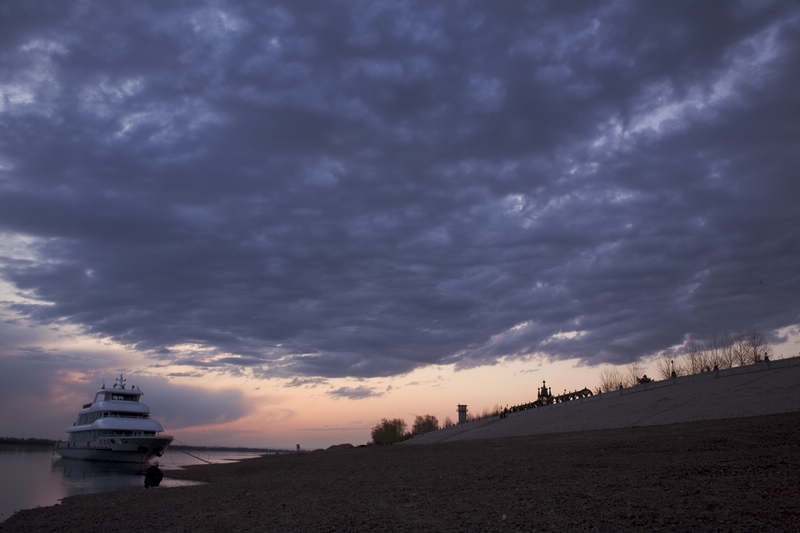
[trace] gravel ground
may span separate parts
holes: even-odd
[[[778,415],[666,425],[417,446],[356,448],[264,457],[234,464],[197,466],[170,476],[210,482],[206,485],[166,489],[144,489],[69,497],[61,505],[18,512],[0,526],[0,531],[101,531],[105,533],[140,531],[496,531],[506,530],[575,531],[800,531],[800,412]]]

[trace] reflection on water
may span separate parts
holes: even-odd
[[[135,463],[122,463],[91,461],[85,461],[74,459],[59,458],[51,462],[51,468],[55,471],[60,472],[64,480],[69,486],[70,490],[68,495],[83,493],[102,492],[143,487],[145,466]],[[190,481],[173,479],[165,477],[161,483],[160,487],[170,487],[191,485],[198,483]]]
[[[144,489],[144,466],[133,463],[111,463],[65,459],[53,453],[50,448],[0,446],[0,499],[0,521],[5,520],[16,510],[57,504],[63,497],[80,494],[131,489]],[[190,465],[204,463],[198,457],[213,463],[231,462],[259,455],[251,453],[207,452],[193,452],[193,457],[179,450],[170,450],[158,460],[159,466],[166,472],[160,487],[171,487],[191,485],[197,482],[169,478],[169,471]]]

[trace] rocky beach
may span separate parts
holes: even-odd
[[[607,531],[630,530],[667,531],[800,531],[800,412],[773,415],[629,428],[465,441],[416,446],[341,448],[305,453],[262,457],[233,464],[194,466],[168,475],[207,482],[199,486],[134,490],[70,497],[57,506],[20,511],[0,525],[0,531],[79,531],[128,532],[132,530],[173,531],[433,531],[556,530]]]

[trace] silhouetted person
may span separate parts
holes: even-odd
[[[163,478],[163,473],[159,468],[157,462],[148,468],[145,473],[145,477],[144,484],[145,488],[153,487],[157,487],[160,483]]]

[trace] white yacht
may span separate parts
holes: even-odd
[[[73,426],[67,429],[68,439],[57,443],[55,450],[61,457],[103,461],[145,462],[154,456],[161,456],[174,437],[160,434],[164,429],[161,424],[149,416],[150,411],[148,406],[140,401],[143,392],[136,386],[126,387],[126,379],[120,374],[112,388],[106,388],[104,384],[96,393],[92,402],[83,405]]]

